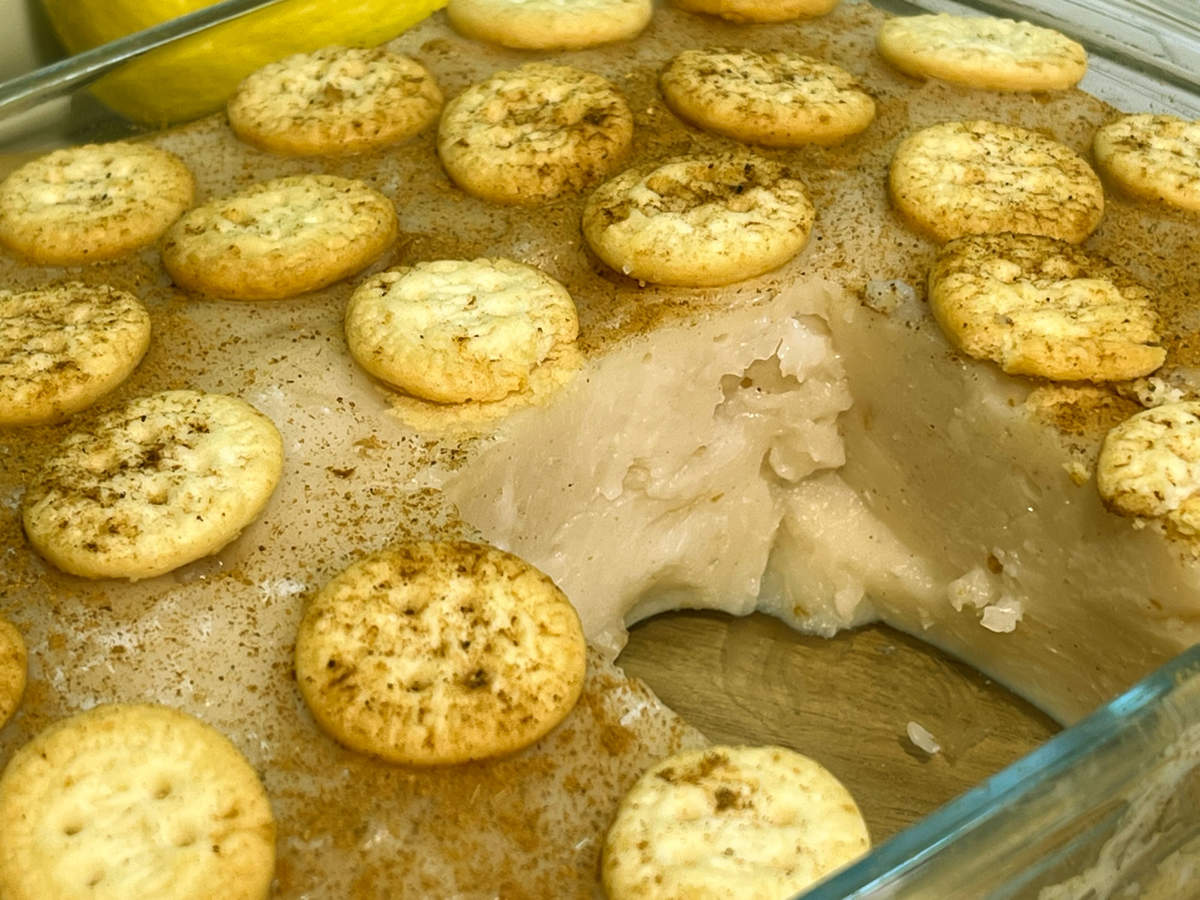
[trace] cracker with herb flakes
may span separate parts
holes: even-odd
[[[295,650],[295,672],[302,696],[320,726],[346,747],[392,762],[414,765],[446,765],[513,754],[546,734],[572,710],[581,693],[586,666],[586,646],[577,612],[551,580],[525,561],[490,546],[465,542],[415,542],[392,547],[355,562],[325,585],[310,602],[300,625]]]
[[[68,436],[35,476],[23,498],[22,517],[26,534],[41,554],[60,569],[83,577],[141,579],[159,575],[219,550],[237,537],[259,514],[275,488],[282,470],[282,438],[273,423],[249,404],[233,396],[181,390],[139,397],[99,418],[92,426]]]
[[[610,900],[642,898],[790,897],[869,850],[867,828],[852,796],[833,775],[812,759],[782,747],[717,746],[686,751],[662,761],[643,774],[622,801],[603,845],[602,880]]]
[[[1043,236],[1004,234],[961,237],[944,245],[929,274],[929,300],[931,311],[952,343],[970,356],[996,362],[1005,372],[1064,381],[1080,380],[1096,382],[1126,380],[1150,374],[1162,365],[1166,356],[1158,330],[1158,319],[1150,292],[1124,270],[1105,259],[1066,242]]]
[[[907,137],[895,151],[889,168],[888,187],[893,204],[909,224],[943,242],[969,234],[1009,232],[1044,235],[1075,243],[1082,242],[1098,227],[1104,211],[1102,183],[1085,161],[1070,148],[1038,133],[1015,126],[983,120],[934,124]]]

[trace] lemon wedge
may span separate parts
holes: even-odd
[[[192,119],[220,109],[241,80],[252,71],[292,53],[311,51],[327,45],[374,46],[393,38],[445,4],[446,0],[286,0],[146,54],[105,76],[92,86],[92,91],[111,109],[134,121],[155,126]],[[216,0],[42,0],[48,19],[67,51],[76,53],[211,4]]]

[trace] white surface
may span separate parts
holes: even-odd
[[[34,37],[34,8],[39,0],[0,0],[0,20],[5,26],[0,32],[0,79],[8,79],[29,71],[50,61]]]

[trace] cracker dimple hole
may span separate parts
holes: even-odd
[[[100,883],[105,878],[105,872],[102,870],[97,870],[91,874],[86,883],[89,888],[94,887]]]
[[[63,834],[69,837],[72,837],[78,834],[82,831],[83,827],[82,823],[75,821],[70,821],[63,826]]]
[[[164,780],[159,782],[156,786],[153,793],[154,799],[158,800],[162,800],[168,797],[172,792],[172,787],[170,783]]]
[[[194,830],[188,829],[180,831],[175,837],[173,842],[175,846],[183,848],[193,846],[196,842],[197,836]]]

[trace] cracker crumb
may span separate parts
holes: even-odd
[[[919,749],[931,756],[939,753],[942,749],[940,744],[929,731],[918,723],[910,720],[906,725],[906,733],[911,743]]]

